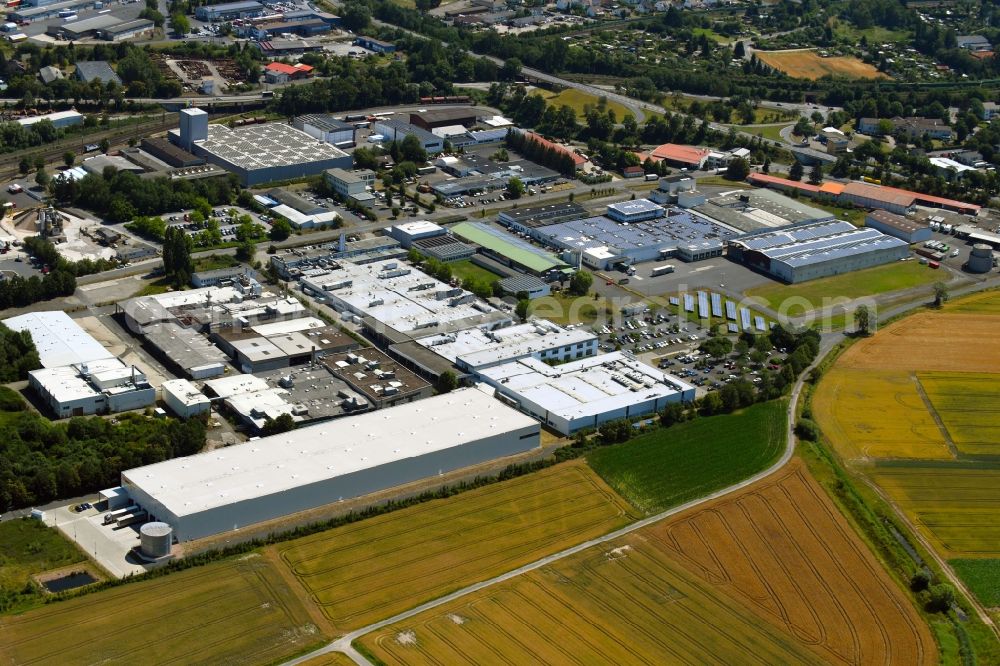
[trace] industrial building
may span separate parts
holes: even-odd
[[[465,155],[461,159],[450,157],[442,158],[450,164],[442,169],[460,174],[457,178],[433,183],[431,187],[434,193],[445,198],[488,192],[505,189],[511,178],[516,177],[527,187],[541,185],[558,180],[560,176],[556,171],[525,160],[516,160],[500,163],[473,155]],[[441,165],[440,161],[435,161],[437,166]]]
[[[654,148],[648,155],[640,156],[656,162],[664,161],[672,166],[694,169],[702,169],[710,154],[709,150],[691,146],[667,143]]]
[[[428,221],[415,221],[413,222],[407,222],[391,226],[386,229],[387,235],[399,241],[402,247],[409,249],[415,240],[438,237],[448,234],[443,227]]]
[[[458,125],[469,128],[477,124],[476,108],[472,107],[453,107],[449,108],[434,108],[411,113],[408,121],[413,125],[429,131],[440,128]]]
[[[233,129],[217,124],[208,125],[208,115],[200,109],[184,109],[180,111],[181,118],[180,129],[169,133],[170,140],[186,150],[238,175],[244,187],[272,181],[289,180],[317,174],[327,169],[338,167],[348,169],[354,164],[351,156],[331,144],[319,142],[311,136],[288,125],[277,123],[251,125]]]
[[[205,159],[197,156],[171,143],[166,138],[143,138],[140,144],[142,150],[171,167],[180,168],[199,166],[205,164]]]
[[[245,265],[241,264],[236,266],[205,271],[198,271],[192,274],[191,279],[192,285],[196,288],[212,287],[236,282],[245,277],[255,279],[258,277],[253,269]]]
[[[587,210],[578,203],[569,201],[524,208],[514,208],[505,210],[499,213],[498,222],[520,233],[527,233],[528,229],[584,218],[588,216]]]
[[[417,341],[420,345],[449,360],[464,372],[477,373],[494,366],[514,360],[531,357],[546,362],[564,362],[592,356],[598,352],[598,340],[594,333],[583,328],[567,329],[546,320],[534,320],[527,323],[490,330],[474,328],[423,338]]]
[[[103,85],[114,82],[120,85],[123,83],[107,61],[77,61],[74,75],[76,79],[88,84],[94,81],[98,81]]]
[[[98,35],[101,39],[114,42],[143,39],[149,37],[153,34],[155,27],[154,21],[147,19],[138,19],[130,21],[122,22],[98,31]]]
[[[254,373],[289,367],[313,361],[327,354],[348,351],[358,347],[359,343],[337,327],[329,325],[314,317],[303,317],[267,324],[259,324],[245,329],[224,329],[213,334],[213,339],[222,351],[232,358],[234,363],[243,373]]]
[[[909,257],[908,243],[886,235],[875,229],[866,228],[860,229],[845,221],[834,220],[825,222],[793,226],[781,230],[759,232],[729,242],[729,254],[731,258],[788,283],[795,283],[880,265]]]
[[[298,63],[291,65],[280,62],[272,62],[265,66],[264,71],[267,83],[276,84],[286,83],[293,80],[299,80],[309,78],[313,75],[314,69],[312,66],[302,63]]]
[[[376,53],[391,53],[395,52],[396,48],[394,44],[376,39],[372,37],[364,36],[359,36],[354,40],[354,44],[361,47]]]
[[[386,119],[380,119],[373,124],[372,128],[374,133],[382,136],[386,142],[396,141],[401,143],[407,136],[415,136],[424,150],[430,155],[440,154],[444,148],[444,139],[441,138],[422,128],[400,120]]]
[[[932,240],[932,231],[929,225],[882,210],[875,210],[866,214],[865,225],[886,234],[900,239],[911,244]]]
[[[551,295],[551,288],[550,284],[541,279],[534,276],[523,274],[513,275],[499,280],[499,285],[504,294],[514,296],[521,294],[527,294],[528,299],[540,298]]]
[[[768,189],[760,188],[752,190],[742,190],[728,193],[706,200],[703,204],[692,207],[693,211],[740,231],[751,232],[769,228],[778,228],[794,224],[826,221],[834,218],[833,214]]]
[[[324,178],[337,194],[346,199],[350,198],[356,201],[368,200],[372,196],[369,190],[374,187],[376,176],[374,171],[367,169],[353,171],[337,168],[324,171]]]
[[[31,336],[43,368],[55,368],[113,358],[112,354],[98,341],[89,334],[63,311],[42,311],[28,313],[3,320],[3,324],[13,331],[28,332]]]
[[[666,215],[665,209],[647,199],[637,199],[633,200],[609,204],[606,210],[606,216],[616,222],[632,224],[660,218]]]
[[[83,124],[85,119],[84,115],[74,110],[63,111],[17,119],[16,122],[23,127],[27,127],[44,120],[51,122],[56,129],[69,127]]]
[[[165,380],[161,385],[163,400],[175,415],[181,418],[186,419],[208,413],[211,408],[211,400],[195,387],[192,383],[185,379]]]
[[[99,14],[88,18],[60,24],[49,25],[46,30],[47,35],[61,39],[76,41],[90,37],[94,37],[100,31],[122,23],[122,20],[110,14]]]
[[[510,315],[498,311],[466,290],[443,283],[419,270],[394,261],[360,265],[343,260],[339,268],[301,279],[303,290],[324,298],[336,311],[372,321],[375,328],[386,327],[401,333],[419,332],[428,335],[435,333],[483,325],[494,326],[511,322]]]
[[[154,404],[156,397],[156,391],[149,383],[145,374],[134,366],[128,365],[116,358],[112,357],[58,367],[44,368],[29,372],[29,385],[51,409],[57,418],[112,413],[142,408]]]
[[[696,182],[694,178],[685,174],[676,174],[660,178],[656,189],[650,192],[648,196],[653,202],[663,205],[677,205],[686,208],[698,205],[704,202],[704,196],[696,191]]]
[[[363,264],[401,258],[407,256],[407,250],[403,248],[397,240],[383,236],[379,236],[352,241],[346,241],[342,235],[342,241],[306,248],[294,248],[281,250],[270,258],[270,263],[284,280],[296,279],[306,272],[317,270],[322,271],[336,266],[340,260],[348,260],[357,264]]]
[[[328,114],[311,114],[297,117],[293,120],[292,126],[321,141],[332,144],[341,148],[354,147],[356,129],[353,124],[343,122]]]
[[[685,261],[697,261],[722,255],[726,241],[739,235],[737,231],[696,213],[674,208],[668,210],[666,218],[631,224],[622,223],[603,216],[599,216],[532,229],[528,232],[539,241],[568,252],[582,254],[582,263],[595,270],[605,270],[650,261],[655,261],[676,256]]]
[[[535,247],[529,243],[489,224],[474,222],[463,222],[451,228],[452,233],[458,237],[479,246],[483,254],[509,267],[547,279],[560,279],[570,276],[574,271],[567,263],[551,253]]]
[[[264,9],[263,4],[251,0],[211,5],[203,5],[196,8],[195,14],[196,20],[209,22],[222,21],[230,21],[234,19],[252,18],[263,15]]]
[[[639,361],[628,352],[614,352],[569,362],[553,367],[538,359],[529,357],[487,368],[478,373],[480,378],[494,388],[498,397],[565,435],[570,435],[584,428],[595,428],[608,421],[656,414],[668,404],[676,402],[692,402],[695,397],[695,388]]]
[[[786,191],[792,191],[804,196],[826,198],[842,204],[850,204],[868,208],[881,209],[901,215],[912,213],[917,205],[932,208],[938,208],[962,214],[977,216],[981,209],[979,205],[886,186],[881,186],[855,181],[844,183],[829,181],[817,185],[759,173],[753,173],[747,178],[751,184]]]
[[[327,355],[322,361],[333,374],[367,399],[378,409],[382,409],[431,397],[434,393],[433,387],[427,381],[374,347],[350,352]]]
[[[269,422],[287,413],[298,426],[325,421],[349,414],[356,414],[371,408],[371,404],[343,381],[335,377],[320,363],[275,371],[265,375],[239,374],[210,380],[205,383],[205,390],[217,399],[240,423],[254,432],[259,432]]]
[[[460,241],[449,233],[444,235],[423,237],[413,241],[411,246],[423,255],[444,262],[458,261],[471,258],[476,254],[476,248]]]
[[[463,389],[410,404],[307,427],[218,450],[125,471],[121,476],[122,485],[131,500],[151,517],[173,527],[178,542],[211,536],[467,467],[535,449],[539,446],[539,424],[477,389]]]
[[[146,341],[157,353],[160,359],[192,379],[204,379],[224,375],[228,361],[223,353],[213,345],[195,329],[185,327],[174,321],[148,326],[143,335]]]

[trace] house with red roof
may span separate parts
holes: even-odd
[[[291,80],[302,79],[311,77],[314,71],[313,67],[302,63],[298,63],[291,65],[280,62],[271,62],[265,68],[265,73],[266,81],[273,84],[280,83],[285,83]]]
[[[684,168],[699,169],[703,168],[711,151],[693,146],[667,143],[654,148],[648,155],[639,156],[644,160],[648,158],[654,162],[666,161],[670,165]]]

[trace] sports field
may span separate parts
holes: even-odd
[[[550,553],[611,531],[635,519],[634,511],[579,460],[522,477],[463,493],[460,498],[437,500],[277,546],[281,558],[338,630],[349,630],[392,615],[472,583],[497,575]]]
[[[853,56],[845,56],[821,57],[815,50],[807,49],[764,52],[759,50],[754,52],[758,59],[768,65],[785,73],[794,78],[801,78],[813,80],[826,76],[841,78],[860,79],[889,78],[874,67]]]
[[[563,105],[571,107],[576,114],[578,122],[585,122],[585,106],[591,106],[597,108],[599,104],[600,98],[573,88],[568,88],[556,93],[542,89],[536,90],[536,94],[540,94],[546,101],[548,105],[557,108]],[[608,100],[605,105],[605,109],[613,110],[618,120],[622,120],[625,115],[632,115],[631,111],[620,103]]]
[[[825,375],[813,402],[813,409],[826,435],[844,459],[850,461],[870,459],[932,459],[949,460],[953,458],[941,429],[935,421],[920,393],[920,384],[912,372],[867,370],[842,367],[838,365]]]
[[[589,550],[364,637],[361,644],[386,663],[429,664],[476,663],[535,664],[698,664],[933,663],[937,651],[926,627],[800,465],[795,462],[777,476],[727,499]]]
[[[942,373],[919,373],[918,378],[935,411],[947,429],[951,439],[961,453],[969,455],[1000,455],[1000,374]]]
[[[779,457],[786,443],[786,403],[782,400],[754,405],[735,414],[701,418],[645,434],[621,445],[598,449],[588,456],[588,463],[620,494],[641,510],[649,514],[658,512],[742,480],[764,469]]]
[[[940,278],[940,273],[913,261],[889,263],[885,265],[809,281],[799,284],[787,285],[775,283],[749,290],[745,295],[758,299],[773,310],[782,310],[792,317],[833,305],[837,299],[854,299],[906,289],[932,283]]]
[[[207,664],[268,664],[322,641],[324,637],[272,566],[257,554],[240,559],[213,564],[148,581],[119,587],[47,606],[21,615],[0,617],[0,663],[33,664]]]

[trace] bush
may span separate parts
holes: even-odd
[[[14,412],[26,410],[26,404],[19,393],[5,386],[0,386],[0,411],[5,412]]]
[[[955,590],[951,585],[942,583],[929,587],[929,598],[927,604],[927,610],[931,612],[937,612],[946,613],[951,607],[955,600]]]
[[[819,441],[820,430],[817,424],[810,419],[805,418],[801,418],[796,425],[795,430],[796,435],[802,439],[810,441]]]

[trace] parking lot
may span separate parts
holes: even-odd
[[[101,15],[110,15],[124,22],[136,20],[146,5],[139,0],[105,0],[101,9],[94,9],[92,5],[87,5],[74,10],[77,16],[76,20],[82,20]],[[50,26],[63,24],[66,20],[56,16],[35,20],[19,27],[19,31],[31,38],[35,38],[42,41],[56,42],[55,38],[45,35],[46,29]],[[161,2],[161,12],[166,13],[166,2]]]

